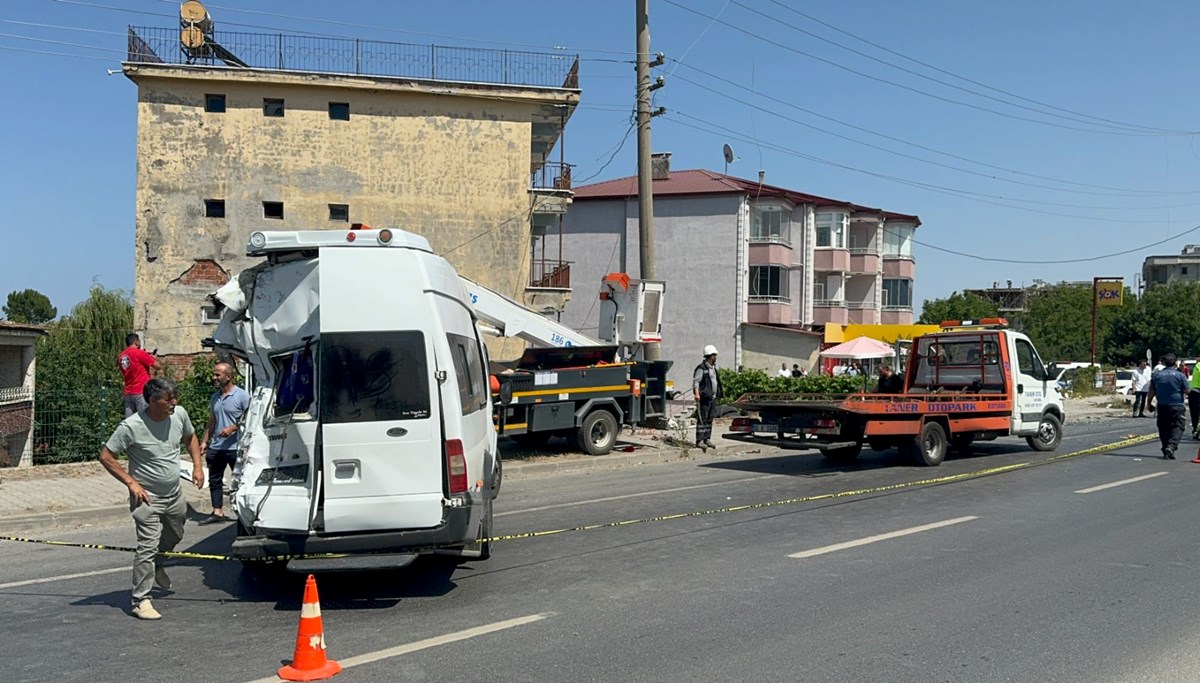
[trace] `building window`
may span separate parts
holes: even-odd
[[[339,102],[330,102],[328,105],[329,118],[332,120],[350,120],[350,107],[349,103]]]
[[[907,279],[885,279],[883,280],[882,301],[883,309],[904,310],[912,310],[912,281]]]
[[[816,214],[816,238],[815,247],[845,248],[845,238],[848,227],[849,214],[841,212],[824,212]]]
[[[814,278],[813,293],[814,306],[844,306],[844,279],[842,275],[837,273],[827,274],[817,273]]]
[[[1181,274],[1184,275],[1188,275],[1188,267],[1186,266],[1182,266],[1181,269]]]
[[[329,221],[349,222],[349,208],[347,204],[328,204],[329,214]]]
[[[909,226],[890,226],[885,224],[883,228],[884,236],[884,256],[912,258],[913,253],[913,236],[916,228]]]
[[[220,316],[215,306],[201,306],[201,323],[207,325],[218,324],[220,321]]]
[[[273,219],[284,219],[284,207],[283,202],[265,201],[262,203],[263,207],[263,214],[264,218]]]
[[[283,117],[285,109],[283,99],[274,99],[264,98],[263,103],[263,112],[265,117]]]
[[[790,301],[789,292],[789,270],[783,266],[750,266],[750,301],[773,301],[786,302]]]
[[[752,220],[750,242],[775,242],[790,244],[790,212],[786,207],[767,205],[765,206],[755,206],[752,211]]]
[[[223,94],[205,94],[205,111],[211,113],[226,113],[226,96]]]
[[[205,217],[212,218],[225,218],[225,201],[221,199],[204,199],[205,213]]]

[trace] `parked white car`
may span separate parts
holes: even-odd
[[[1115,380],[1115,393],[1122,395],[1132,395],[1132,382],[1133,374],[1132,370],[1117,370]]]

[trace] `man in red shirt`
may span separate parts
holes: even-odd
[[[144,351],[139,336],[135,333],[131,333],[126,336],[127,347],[118,355],[118,364],[124,379],[124,408],[125,418],[147,408],[147,404],[143,396],[143,388],[150,378],[150,368],[156,365],[156,359],[150,354]]]

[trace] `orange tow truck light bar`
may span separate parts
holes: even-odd
[[[1006,318],[1000,317],[993,317],[989,318],[983,318],[974,321],[970,320],[950,320],[941,322],[940,327],[944,329],[950,328],[967,327],[1007,327],[1009,323]]]

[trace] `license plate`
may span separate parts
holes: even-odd
[[[752,426],[753,432],[778,433],[779,429],[779,425],[769,424],[757,424]]]

